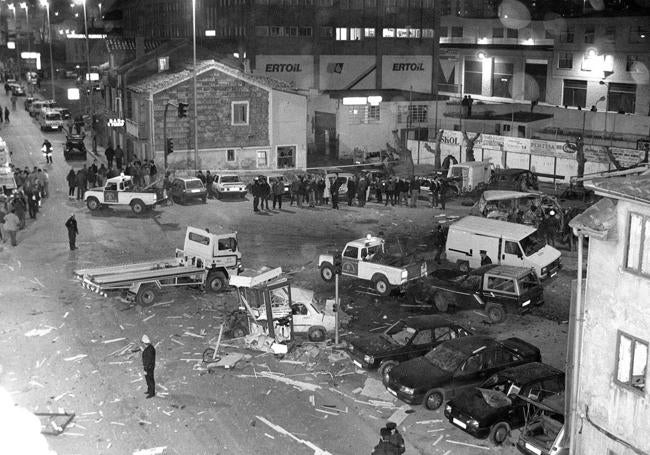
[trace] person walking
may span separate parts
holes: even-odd
[[[69,242],[70,250],[74,250],[77,249],[76,244],[76,237],[78,234],[78,228],[76,219],[73,213],[65,223],[65,227],[67,228]]]
[[[437,208],[439,204],[439,191],[438,186],[439,188],[439,183],[437,177],[430,181],[431,203],[431,207],[433,208]]]
[[[400,455],[405,452],[405,443],[404,439],[399,431],[398,431],[396,423],[388,420],[385,427],[390,433],[388,440],[396,449],[396,453]]]
[[[86,189],[87,181],[87,171],[85,163],[82,169],[77,171],[76,178],[77,200],[83,200]]]
[[[439,180],[438,185],[438,200],[440,204],[441,210],[445,210],[446,199],[447,185],[445,181],[443,180]]]
[[[48,139],[44,139],[41,150],[44,155],[46,159],[46,164],[51,164],[53,163],[52,156],[52,145]]]
[[[27,195],[28,199],[28,212],[31,219],[36,219],[36,215],[38,211],[38,209],[40,198],[39,192],[36,186],[30,189],[30,191]]]
[[[261,177],[261,208],[264,210],[269,211],[269,201],[272,197],[272,191],[271,187],[265,177]]]
[[[339,209],[338,203],[339,199],[339,191],[341,186],[341,182],[339,178],[338,173],[336,173],[333,182],[331,182],[330,187],[331,196],[332,202],[332,209]]]
[[[14,193],[12,203],[13,208],[15,211],[15,213],[19,220],[19,224],[18,226],[20,230],[25,229],[25,212],[27,208],[27,203],[22,189],[20,189]]]
[[[368,186],[365,177],[361,177],[359,181],[358,186],[357,193],[358,203],[360,207],[364,207],[366,203],[367,195],[367,190]]]
[[[4,118],[6,123],[9,123],[10,112],[8,108],[8,107],[5,106],[4,111]]]
[[[354,179],[355,178],[348,178],[347,183],[347,196],[348,206],[352,206],[355,197],[356,191],[356,183]]]
[[[20,221],[18,217],[15,212],[15,209],[12,208],[10,212],[5,216],[4,228],[5,232],[9,235],[11,246],[17,246],[16,234],[20,227]]]
[[[106,148],[104,153],[107,160],[107,165],[109,168],[112,167],[114,158],[115,156],[115,152],[110,142],[109,141],[107,148]]]
[[[74,169],[71,168],[66,178],[68,185],[69,189],[68,196],[69,198],[74,199],[75,195],[76,181],[76,175]]]
[[[415,178],[412,178],[410,184],[411,202],[411,206],[412,208],[416,208],[420,193],[420,184],[419,179]]]
[[[251,191],[253,198],[253,209],[255,213],[259,212],[259,204],[262,191],[261,185],[258,177],[254,177],[254,181],[252,187],[251,186]]]
[[[155,396],[155,381],[154,374],[156,355],[156,351],[148,336],[146,334],[142,336],[141,341],[145,346],[142,352],[142,360],[146,383],[147,385],[146,398],[151,398]]]
[[[274,182],[272,187],[273,199],[273,209],[275,210],[277,202],[278,210],[282,210],[282,198],[284,190],[284,184],[283,179],[280,175],[280,177],[276,178]]]
[[[114,156],[116,163],[116,167],[118,171],[121,171],[124,157],[124,153],[122,149],[118,143],[118,145],[116,149],[115,148]]]

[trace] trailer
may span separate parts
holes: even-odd
[[[152,261],[75,270],[74,274],[83,287],[104,296],[116,291],[125,292],[128,300],[136,302],[141,305],[152,305],[165,288],[187,286],[200,287],[212,292],[218,292],[227,287],[231,276],[235,276],[243,271],[236,232],[213,234],[206,230],[188,227],[185,235],[184,250],[177,249],[175,257]]]

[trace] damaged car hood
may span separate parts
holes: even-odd
[[[390,372],[391,381],[395,381],[400,385],[417,389],[421,389],[437,387],[446,383],[452,378],[452,373],[443,370],[435,366],[424,357],[419,357],[395,366]]]

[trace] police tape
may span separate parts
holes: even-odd
[[[107,297],[107,293],[104,292],[100,290],[100,288],[94,285],[89,284],[84,282],[82,282],[82,287],[98,294],[104,297]]]

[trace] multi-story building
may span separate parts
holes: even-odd
[[[573,321],[575,327],[571,349],[575,356],[569,366],[573,371],[570,392],[569,415],[565,421],[572,426],[570,433],[575,454],[614,455],[650,453],[650,434],[647,429],[650,418],[650,399],[648,385],[648,370],[650,335],[650,316],[647,310],[647,297],[650,290],[650,180],[647,176],[607,179],[594,184],[594,189],[603,199],[570,222],[581,243],[584,236],[589,238],[586,282],[583,287],[579,273],[578,297],[583,288],[585,294],[576,300]]]

